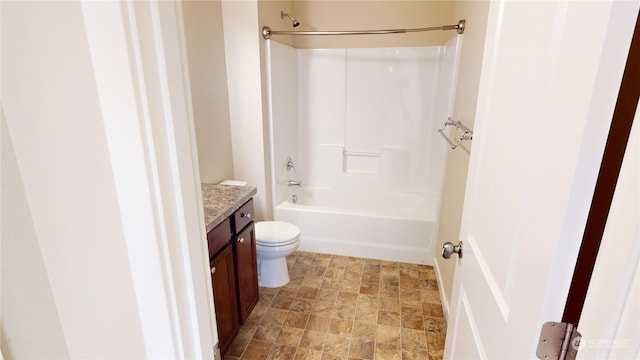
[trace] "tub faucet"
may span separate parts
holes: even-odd
[[[302,186],[302,181],[298,180],[297,181],[295,180],[288,180],[287,185],[290,186]]]

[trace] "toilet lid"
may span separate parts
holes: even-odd
[[[300,233],[300,231],[298,227],[290,223],[278,221],[264,221],[255,223],[256,243],[265,246],[269,246],[284,245],[292,243],[298,240]]]

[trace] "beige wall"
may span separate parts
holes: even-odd
[[[264,42],[258,31],[258,0],[243,1],[222,0],[223,21],[229,100],[229,108],[232,142],[232,152],[235,178],[244,180],[257,188],[257,193],[253,200],[257,219],[271,219],[271,202],[268,177],[268,166],[269,162],[268,143],[264,141],[268,133],[267,120],[264,115],[263,105],[261,48]]]
[[[217,0],[207,1],[186,1],[182,2],[192,101],[195,122],[201,182],[216,183],[226,179],[233,179],[233,161],[231,151],[231,134],[229,118],[229,105],[222,19],[221,1]]]
[[[283,11],[290,14],[297,19],[294,8],[293,0],[283,1],[262,0],[258,0],[259,16],[259,28],[261,29],[265,26],[267,26],[273,30],[286,31],[301,29],[302,25],[296,29],[293,28],[291,21],[287,18],[281,19],[280,12]],[[272,39],[290,46],[294,46],[294,40],[292,36],[274,36]]]
[[[473,129],[481,67],[488,10],[489,5],[488,1],[456,1],[453,10],[453,19],[462,18],[466,20],[466,27],[462,42],[458,79],[456,88],[454,108],[452,117]],[[466,144],[454,150],[449,150],[446,167],[445,182],[442,198],[439,227],[438,239],[435,250],[436,254],[441,254],[442,243],[449,241],[455,243],[459,242],[459,233],[464,197],[469,159],[470,146]],[[448,309],[451,297],[456,257],[446,260],[438,255],[435,260],[439,276],[444,308]]]
[[[429,27],[456,24],[457,20],[451,21],[454,1],[318,1],[296,0],[294,4],[294,17],[302,23],[296,30],[318,31],[341,30],[399,29]],[[442,45],[450,38],[450,31],[432,31],[416,33],[387,35],[326,36],[295,36],[295,46],[299,48],[371,47]],[[292,29],[289,21],[288,30]]]

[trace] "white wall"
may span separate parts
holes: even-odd
[[[270,86],[270,119],[274,137],[277,141],[271,144],[273,148],[273,170],[275,190],[274,204],[278,204],[285,200],[296,188],[287,185],[287,181],[303,179],[308,164],[302,160],[300,149],[300,125],[298,119],[298,72],[296,71],[298,62],[298,52],[293,48],[274,41],[269,41],[266,54],[269,66],[267,70]],[[286,160],[290,156],[296,169],[287,171]]]
[[[326,187],[345,192],[371,195],[392,192],[410,192],[438,196],[441,186],[446,143],[438,136],[437,131],[448,115],[456,55],[454,42],[451,51],[444,47],[421,47],[334,49],[296,49],[271,41],[271,97],[275,142],[275,167],[278,186],[277,202],[282,201],[291,190],[281,185],[289,179],[301,179],[306,185]],[[283,168],[287,155],[293,156],[297,173],[286,173]]]
[[[605,230],[586,298],[578,329],[583,337],[578,359],[631,359],[640,357],[640,335],[638,325],[640,321],[640,237],[640,158],[640,114],[636,109],[636,116],[620,173]]]
[[[10,357],[129,358],[212,358],[216,337],[210,279],[190,97],[180,9],[175,3],[111,2],[59,3],[10,2],[2,4],[2,74],[3,143],[2,162],[2,220],[9,218],[13,225],[2,229],[2,269],[2,352]]]
[[[2,173],[15,188],[2,190],[12,195],[2,199],[3,217],[9,209],[21,209],[13,214],[15,222],[2,232],[3,253],[2,310],[3,352],[6,356],[20,358],[59,356],[74,358],[128,358],[145,356],[144,344],[109,155],[80,3],[29,3],[11,2],[2,4],[2,103],[7,134],[2,135],[9,148],[13,147],[14,161],[10,152],[3,151]],[[29,271],[4,266],[20,265],[22,257],[35,266]],[[30,253],[20,254],[20,246]],[[46,331],[57,332],[47,336]]]
[[[0,228],[0,236],[2,243],[0,262],[2,300],[0,310],[2,325],[1,349],[8,358],[69,358],[69,353],[42,253],[27,200],[23,183],[4,113],[2,110],[1,146],[1,171],[2,175],[0,204],[2,224]],[[30,339],[41,339],[41,341],[30,341]]]

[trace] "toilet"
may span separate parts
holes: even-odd
[[[257,253],[259,286],[269,288],[285,286],[290,280],[286,261],[286,257],[292,253],[298,248],[300,239],[300,231],[297,226],[286,222],[278,221],[260,221],[255,224],[256,249]]]

